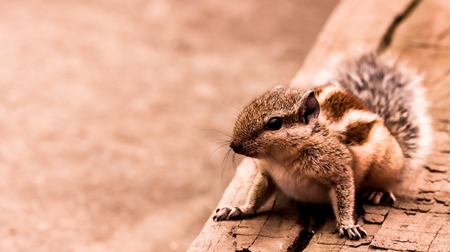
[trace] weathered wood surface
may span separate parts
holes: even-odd
[[[299,209],[281,196],[274,197],[255,218],[239,221],[214,222],[209,220],[198,237],[192,244],[189,251],[299,251],[370,251],[380,249],[390,251],[450,251],[450,179],[448,170],[450,158],[450,0],[399,0],[395,1],[385,0],[370,1],[344,0],[338,6],[330,18],[298,74],[290,85],[297,86],[311,85],[316,79],[318,70],[322,69],[324,61],[335,53],[342,53],[356,47],[366,49],[377,50],[381,53],[398,55],[412,67],[418,69],[424,76],[431,107],[430,112],[434,118],[435,138],[435,149],[427,167],[414,176],[415,180],[405,185],[394,207],[364,206],[365,214],[358,220],[370,235],[366,238],[356,242],[340,238],[334,232],[335,228],[334,220],[330,219],[312,237],[307,233],[308,226],[305,220],[309,216],[304,209]],[[251,161],[245,159],[238,169],[235,177],[227,189],[219,205],[229,204],[236,205],[243,203],[254,174],[254,169]]]

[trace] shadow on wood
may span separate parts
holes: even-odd
[[[335,228],[334,220],[329,219],[313,236],[309,235],[311,230],[308,224],[316,224],[314,218],[305,221],[302,217],[308,215],[308,211],[300,210],[281,197],[276,197],[265,206],[266,211],[259,214],[254,218],[240,221],[231,221],[216,223],[209,219],[201,233],[191,246],[190,251],[368,251],[369,249],[427,251],[447,251],[446,245],[450,237],[450,191],[448,171],[450,158],[450,94],[450,2],[445,0],[429,0],[369,1],[343,0],[330,18],[298,74],[291,83],[292,86],[304,87],[315,84],[318,71],[324,68],[326,60],[336,53],[344,53],[355,48],[378,50],[383,54],[399,55],[400,59],[425,75],[425,86],[428,90],[428,97],[431,102],[430,112],[434,120],[436,146],[427,166],[416,174],[414,181],[408,181],[402,190],[395,205],[391,207],[373,206],[363,206],[366,213],[357,220],[365,228],[369,236],[358,241],[352,241],[338,237],[334,232]],[[244,201],[254,173],[252,162],[246,159],[239,167],[235,177],[222,198],[220,205],[229,204],[238,205]]]

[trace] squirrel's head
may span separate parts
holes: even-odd
[[[243,110],[236,121],[230,146],[236,153],[251,157],[259,158],[270,157],[278,157],[286,155],[302,147],[302,143],[311,136],[313,129],[316,124],[320,111],[320,107],[313,90],[306,91],[306,92],[292,88],[287,88],[278,86],[271,90],[256,99]]]

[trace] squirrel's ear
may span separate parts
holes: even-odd
[[[301,120],[306,124],[308,124],[315,121],[319,115],[320,111],[320,107],[319,103],[316,98],[313,90],[310,90],[305,93],[300,100],[297,107],[298,109],[298,114]]]

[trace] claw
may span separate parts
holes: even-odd
[[[383,202],[383,203],[394,204],[396,200],[396,199],[393,193],[389,191],[385,192],[375,191],[371,191],[373,192],[368,192],[362,197],[366,198],[367,201],[375,205],[378,205]]]
[[[396,202],[396,198],[394,194],[392,192],[388,192],[387,200],[388,198],[388,203],[392,205]]]
[[[221,221],[232,219],[236,219],[240,217],[241,217],[242,212],[239,207],[235,207],[225,206],[226,207],[218,208],[215,211],[215,215],[213,216],[213,220],[218,222]]]
[[[350,228],[352,229],[349,229],[349,231],[351,239],[355,239],[358,240],[362,237],[361,236],[358,231],[354,228]]]
[[[342,237],[347,236],[349,239],[354,240],[358,240],[367,236],[367,234],[365,230],[363,228],[358,225],[354,225],[352,226],[343,226],[339,228],[339,233],[341,238]]]
[[[358,225],[358,230],[361,234],[362,239],[363,238],[367,237],[367,233],[364,229],[359,226]]]

